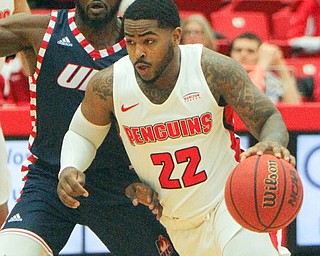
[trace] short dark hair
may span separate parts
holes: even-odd
[[[180,26],[180,20],[179,13],[178,9],[173,0],[136,0],[128,7],[124,14],[123,19],[140,20],[144,19],[149,20],[157,20],[159,28],[171,28],[173,29]]]
[[[234,41],[238,39],[249,39],[257,42],[259,47],[262,43],[261,39],[255,34],[250,32],[245,32],[241,34],[236,37],[232,40],[230,49],[232,50],[233,48]]]
[[[242,33],[234,38],[231,43],[229,49],[228,56],[230,56],[234,46],[234,42],[238,39],[247,39],[255,41],[259,44],[258,45],[259,48],[262,43],[261,39],[255,34],[250,32],[245,32],[243,33]]]

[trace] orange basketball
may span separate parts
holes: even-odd
[[[302,183],[297,171],[291,164],[284,160],[268,154],[265,154],[260,156],[256,155],[250,157],[239,163],[229,176],[226,183],[225,192],[225,199],[227,208],[234,219],[245,228],[257,232],[272,232],[288,226],[296,217],[301,207],[303,199],[303,190]]]

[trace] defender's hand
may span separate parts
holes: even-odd
[[[293,165],[294,166],[296,165],[296,161],[294,156],[292,156],[287,148],[283,146],[278,143],[271,141],[262,141],[249,148],[244,152],[240,154],[240,161],[242,161],[247,158],[253,155],[272,154],[279,158],[282,158]]]
[[[158,199],[158,193],[154,191],[151,187],[143,183],[137,182],[128,186],[125,191],[126,196],[130,199],[133,205],[136,206],[140,203],[146,206],[151,210],[153,214],[157,215],[157,220],[159,220],[162,215],[162,211],[163,209]]]
[[[69,168],[66,168],[60,173],[58,186],[57,189],[57,193],[61,201],[67,206],[71,208],[77,208],[80,204],[80,202],[73,198],[81,196],[88,197],[89,195],[88,191],[83,187],[85,183],[85,174],[72,167],[67,167]]]

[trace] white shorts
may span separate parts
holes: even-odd
[[[276,256],[280,255],[285,256],[289,256],[290,252],[286,248],[282,247],[275,248],[268,233],[261,233],[253,232],[243,228],[237,223],[234,220],[227,210],[224,200],[217,206],[204,216],[196,218],[188,222],[184,221],[183,222],[170,219],[166,217],[161,217],[161,223],[165,226],[173,244],[180,256],[258,256]],[[280,240],[278,244],[282,244]]]

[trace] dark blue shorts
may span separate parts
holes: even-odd
[[[129,184],[137,180],[137,176],[133,173],[127,170],[112,170],[92,169],[86,171],[86,188],[90,194],[88,198],[79,198],[81,204],[79,208],[75,209],[69,208],[62,204],[57,195],[57,175],[59,167],[46,164],[38,160],[35,164],[29,166],[29,171],[22,195],[10,214],[8,220],[13,216],[18,213],[20,214],[22,221],[12,222],[7,222],[3,228],[22,228],[33,232],[43,238],[53,251],[55,256],[64,247],[75,225],[79,224],[87,226],[95,233],[114,255],[125,256],[125,255],[146,256],[159,255],[157,244],[159,235],[169,238],[164,228],[146,206],[142,206],[134,207],[124,193],[125,187]]]

